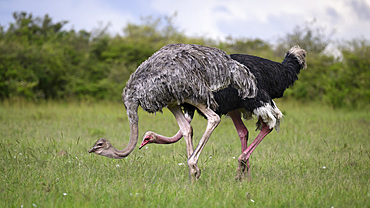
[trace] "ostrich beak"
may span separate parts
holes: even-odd
[[[149,140],[144,140],[141,144],[139,148],[140,149],[145,146],[145,145],[149,143]]]
[[[89,150],[87,151],[90,153],[91,153],[95,152],[96,148],[94,147]]]

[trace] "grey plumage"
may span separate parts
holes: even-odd
[[[140,65],[137,69],[130,77],[123,92],[123,99],[131,122],[136,122],[137,118],[134,111],[136,111],[138,105],[148,112],[154,113],[171,104],[181,104],[187,102],[195,104],[201,103],[206,105],[213,110],[217,109],[218,105],[214,98],[213,92],[226,88],[230,86],[238,90],[239,97],[244,98],[251,98],[256,96],[257,92],[257,84],[254,76],[247,67],[232,59],[224,51],[214,48],[197,45],[179,44],[171,44],[163,47]]]

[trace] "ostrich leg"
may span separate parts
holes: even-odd
[[[245,168],[245,163],[248,161],[250,156],[255,149],[258,145],[264,138],[264,137],[272,131],[272,127],[271,129],[265,124],[267,123],[262,122],[262,126],[261,131],[257,136],[256,138],[239,157],[238,160],[239,163],[238,168],[238,174],[237,179],[241,179],[244,177],[243,168],[244,166]],[[249,167],[248,168],[249,170]]]
[[[241,150],[242,154],[247,148],[248,134],[249,133],[246,127],[241,119],[240,112],[239,110],[235,110],[228,113],[228,114],[231,118],[238,133],[241,143]],[[245,172],[247,172],[247,177],[249,181],[251,178],[249,162],[249,158],[248,160],[247,158],[246,163],[241,163],[238,167],[238,172],[237,179],[244,178],[245,176]]]
[[[193,131],[189,121],[184,115],[182,111],[180,106],[172,106],[167,108],[169,108],[169,109],[174,115],[177,121],[180,128],[180,130],[175,136],[177,140],[175,142],[180,139],[181,139],[182,135],[184,138],[186,143],[188,159],[192,155],[194,150],[193,147],[192,137]]]
[[[228,112],[228,114],[232,120],[236,129],[241,142],[241,151],[243,152],[247,149],[248,133],[249,133],[246,127],[243,122],[242,123],[241,116],[239,110],[236,110]]]
[[[191,177],[193,182],[199,179],[201,173],[200,170],[197,165],[198,160],[200,155],[210,136],[213,131],[218,125],[220,122],[220,117],[212,110],[206,106],[201,104],[197,104],[199,105],[193,105],[196,107],[205,115],[208,121],[206,129],[198,145],[188,160],[188,164]]]

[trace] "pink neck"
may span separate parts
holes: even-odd
[[[179,131],[172,137],[167,137],[157,134],[155,134],[156,138],[155,143],[160,144],[169,144],[174,143],[181,139],[182,138],[182,134],[181,131]]]

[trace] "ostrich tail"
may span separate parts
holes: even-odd
[[[305,70],[307,67],[305,58],[307,54],[305,50],[300,48],[300,46],[296,45],[297,46],[293,46],[287,53],[285,59],[283,63],[286,62],[290,61],[291,58],[296,59],[294,60],[299,62],[298,63],[300,67],[300,69],[304,68]]]

